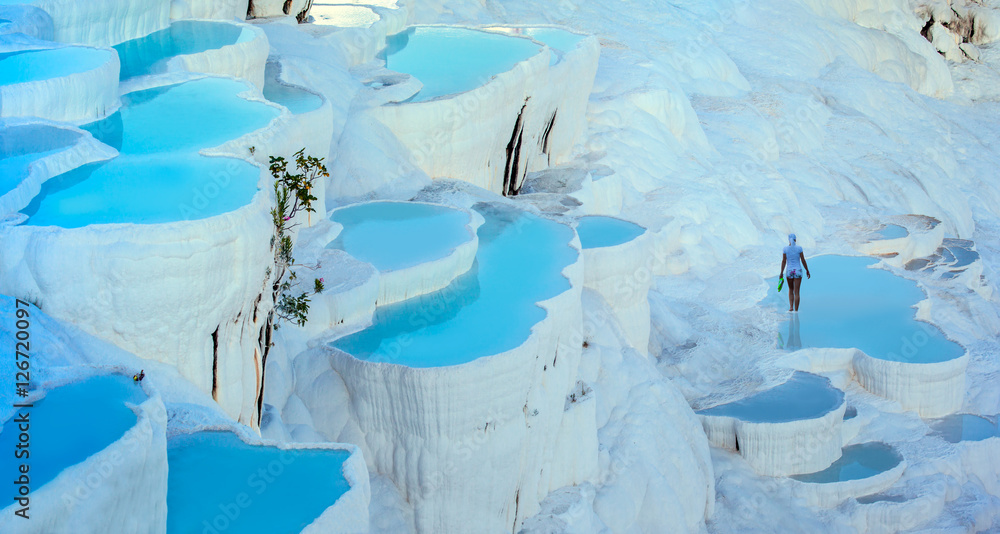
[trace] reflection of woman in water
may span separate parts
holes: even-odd
[[[811,276],[804,256],[802,247],[796,244],[796,238],[795,234],[788,234],[789,245],[784,248],[779,279],[783,277],[787,274],[789,303],[789,312],[797,312],[799,307],[800,291],[803,269],[807,278],[811,278]]]
[[[791,351],[796,351],[802,348],[802,344],[800,334],[800,329],[798,315],[794,313],[791,317],[789,324],[789,339],[784,348]]]

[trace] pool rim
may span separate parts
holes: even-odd
[[[479,368],[491,368],[498,359],[506,357],[516,357],[528,344],[533,343],[542,324],[553,319],[559,301],[574,293],[581,296],[584,285],[584,256],[575,230],[560,219],[549,214],[535,212],[520,206],[513,206],[519,213],[532,215],[546,221],[567,227],[572,233],[570,239],[566,244],[577,253],[576,259],[562,268],[559,273],[566,281],[569,287],[563,291],[548,298],[534,303],[545,312],[545,316],[528,328],[528,335],[520,343],[501,352],[492,354],[486,354],[458,364],[443,366],[415,367],[391,361],[374,361],[363,359],[331,344],[336,340],[364,330],[372,325],[355,325],[345,330],[331,330],[316,338],[317,345],[339,363],[333,368],[342,370],[355,366],[373,366],[377,369],[393,369],[402,376],[429,377],[436,375],[441,377],[454,376],[456,368],[462,370],[459,374]],[[473,202],[473,205],[486,204],[512,207],[507,202],[484,200]],[[475,211],[471,206],[467,210]]]
[[[620,247],[624,247],[632,244],[651,235],[649,228],[637,222],[633,221],[617,216],[598,214],[586,214],[573,217],[573,221],[572,228],[579,238],[578,226],[581,219],[589,217],[594,218],[598,218],[613,219],[635,225],[643,230],[640,234],[628,240],[618,244],[599,247],[592,247],[586,248],[581,245],[581,250],[586,251],[605,251]]]
[[[507,35],[507,37],[524,39],[540,46],[538,52],[518,62],[509,69],[492,75],[486,82],[481,85],[462,91],[439,96],[424,100],[416,101],[409,100],[419,94],[419,90],[405,100],[401,101],[392,101],[381,104],[381,106],[395,107],[408,105],[413,106],[443,102],[482,90],[496,83],[504,77],[512,76],[516,70],[540,58],[544,59],[547,69],[549,60],[545,55],[550,51],[548,46],[526,36],[514,35]],[[411,24],[390,35],[386,36],[387,39],[413,28],[425,27],[430,28],[455,28],[496,35],[500,33],[487,31],[477,25],[459,24],[431,23],[429,24]],[[419,82],[419,78],[408,73],[388,69],[384,55],[387,45],[376,53],[375,60],[381,62],[381,67],[390,72],[402,74]]]

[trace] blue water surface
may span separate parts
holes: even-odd
[[[388,69],[412,75],[423,83],[423,88],[410,101],[423,101],[467,91],[483,85],[496,75],[512,69],[516,64],[537,54],[541,49],[537,44],[527,39],[459,27],[415,26],[387,38],[387,47],[383,54]]]
[[[169,27],[151,34],[115,45],[114,49],[118,52],[121,64],[120,79],[125,80],[140,76],[165,72],[167,60],[176,56],[194,54],[224,47],[252,38],[252,33],[232,23],[217,21],[182,21],[174,21]]]
[[[70,47],[0,53],[0,85],[5,85],[43,80],[62,77],[95,69],[110,61],[112,52],[93,48],[68,46]]]
[[[887,224],[882,229],[877,232],[884,240],[893,239],[906,237],[908,235],[908,231],[904,227],[894,224]]]
[[[816,483],[830,483],[862,479],[867,478],[892,469],[900,463],[902,458],[893,448],[886,444],[878,442],[868,442],[843,448],[842,456],[826,469],[811,474],[791,475],[793,479],[803,482]]]
[[[645,232],[644,228],[634,223],[611,217],[603,216],[584,216],[579,219],[577,229],[583,249],[588,249],[615,246],[631,241]]]
[[[293,114],[304,114],[319,109],[323,102],[323,100],[320,96],[301,88],[284,84],[276,80],[268,80],[265,83],[263,90],[264,97],[268,100],[286,107]]]
[[[15,472],[24,459],[28,461],[30,486],[34,491],[53,479],[66,468],[76,465],[120,439],[137,421],[137,416],[125,403],[140,404],[148,398],[140,387],[129,377],[118,375],[99,375],[53,389],[40,400],[35,402],[31,408],[19,409],[17,413],[27,412],[29,421],[29,458],[17,460],[14,456],[20,433],[14,417],[4,423],[0,436],[0,450],[5,455],[0,465],[0,475],[8,485],[20,475]]]
[[[570,289],[569,281],[560,272],[575,261],[579,254],[569,245],[574,233],[569,227],[527,213],[489,204],[480,204],[475,207],[486,219],[478,232],[479,248],[473,268],[440,291],[377,309],[372,327],[334,341],[332,345],[360,359],[395,363],[412,367],[436,367],[456,365],[516,348],[527,339],[533,326],[545,317],[546,312],[536,304]]]
[[[83,166],[46,181],[40,192],[22,212],[29,216],[26,225],[76,228],[91,224],[120,223],[150,224],[201,219],[232,211],[249,203],[256,192],[260,174],[259,168],[244,160],[200,156],[198,150],[216,146],[265,126],[279,114],[278,110],[259,102],[251,102],[237,97],[249,87],[238,81],[216,78],[206,78],[180,84],[130,93],[123,97],[123,109],[108,118],[82,127],[102,142],[120,150],[120,155],[112,160]]]
[[[171,438],[168,443],[167,533],[185,534],[222,531],[232,534],[267,534],[300,532],[351,488],[343,474],[343,464],[349,456],[348,451],[310,449],[282,450],[275,447],[248,445],[232,432],[201,432]]]
[[[445,257],[456,247],[472,239],[468,229],[469,215],[462,211],[442,206],[408,202],[374,202],[354,205],[336,210],[332,216],[332,220],[344,226],[343,231],[328,246],[346,251],[357,259],[370,263],[381,271],[392,271],[410,267]]]
[[[770,389],[753,394],[740,400],[699,411],[699,414],[715,416],[727,416],[754,423],[771,422],[777,423],[819,418],[837,408],[843,403],[845,393],[833,387],[827,378],[797,370],[789,380]]]
[[[563,29],[550,27],[531,27],[524,29],[524,33],[528,36],[547,45],[552,50],[552,57],[550,63],[553,65],[559,62],[566,53],[571,51],[586,37]]]
[[[932,363],[950,360],[964,355],[963,347],[947,339],[937,327],[915,319],[914,305],[926,297],[915,282],[896,276],[885,270],[868,268],[878,262],[870,258],[828,255],[806,259],[813,278],[802,280],[800,310],[779,325],[779,348],[794,350],[805,348],[856,348],[875,358],[910,363]],[[785,314],[788,307],[787,287],[779,294],[777,290],[778,279],[771,279],[767,301]]]
[[[1000,437],[1000,429],[997,424],[983,417],[971,414],[952,414],[931,423],[933,433],[952,443],[957,443],[963,441],[980,441],[992,437]]]
[[[18,186],[27,174],[29,165],[33,162],[50,155],[63,151],[74,145],[80,139],[80,134],[61,128],[40,124],[30,124],[0,128],[0,195],[6,194]]]

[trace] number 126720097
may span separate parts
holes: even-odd
[[[30,313],[29,303],[18,299],[15,303],[15,363],[17,370],[15,379],[18,396],[25,397],[29,386],[30,378]]]

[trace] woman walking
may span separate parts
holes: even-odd
[[[784,247],[783,252],[781,267],[780,279],[787,274],[789,303],[789,312],[797,312],[799,307],[800,291],[803,269],[807,278],[812,278],[804,256],[802,247],[796,244],[796,238],[795,234],[789,234],[788,238],[789,242],[788,246]]]

